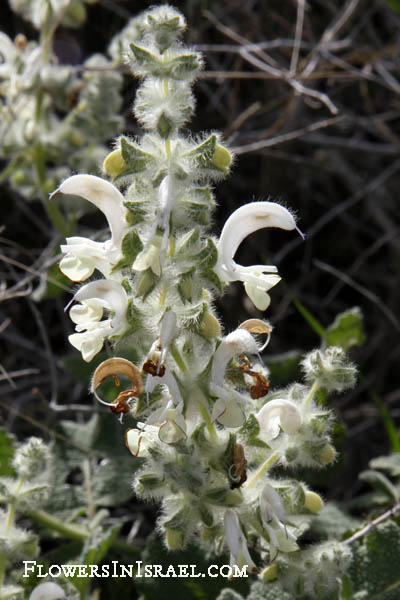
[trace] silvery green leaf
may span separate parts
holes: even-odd
[[[375,458],[370,461],[369,465],[372,469],[376,469],[386,471],[393,477],[400,477],[400,453],[394,453],[387,456],[383,456]]]
[[[330,325],[326,331],[326,342],[328,346],[339,346],[346,350],[355,346],[360,346],[365,343],[365,334],[363,328],[363,316],[359,307],[355,307],[341,313],[335,318],[334,322]]]
[[[377,491],[382,492],[387,495],[388,499],[395,502],[399,502],[399,493],[395,486],[391,482],[387,477],[378,471],[370,469],[363,472],[358,477],[363,481],[365,481],[374,487]]]

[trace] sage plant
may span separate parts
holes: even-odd
[[[101,363],[94,373],[91,390],[116,413],[130,413],[138,423],[126,431],[126,443],[135,460],[143,461],[133,484],[138,497],[159,502],[162,506],[158,526],[169,549],[184,548],[193,538],[201,538],[207,547],[230,553],[231,563],[270,580],[279,578],[287,589],[316,597],[334,588],[349,551],[335,542],[312,546],[299,553],[299,538],[307,522],[324,506],[321,497],[300,480],[289,476],[289,469],[300,467],[319,469],[336,459],[331,439],[332,411],[318,403],[318,391],[343,391],[355,383],[355,369],[339,347],[317,350],[306,356],[302,364],[306,381],[269,392],[268,373],[261,356],[272,333],[272,326],[263,319],[250,319],[224,335],[212,304],[230,282],[242,281],[247,294],[258,310],[266,310],[270,303],[269,290],[281,280],[274,265],[243,266],[234,261],[237,248],[250,233],[263,228],[277,227],[297,235],[294,215],[280,204],[267,201],[252,202],[239,207],[227,220],[218,239],[209,234],[210,219],[215,203],[212,185],[227,175],[233,158],[215,131],[196,137],[182,134],[182,129],[193,113],[195,102],[190,88],[203,63],[200,54],[179,42],[186,25],[183,16],[171,6],[164,5],[149,10],[135,20],[133,39],[124,42],[133,74],[141,79],[133,110],[145,133],[140,138],[120,136],[104,162],[105,179],[84,173],[67,178],[55,192],[85,198],[103,212],[109,224],[109,237],[102,242],[73,236],[62,247],[61,271],[74,282],[84,282],[72,298],[69,314],[76,327],[69,340],[89,363],[105,345],[112,348],[113,357]],[[110,375],[126,375],[132,384],[111,403],[101,395],[101,383]],[[138,358],[135,364],[118,355],[132,349]]]

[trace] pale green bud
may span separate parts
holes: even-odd
[[[212,160],[212,164],[219,169],[224,171],[229,168],[232,162],[232,156],[228,149],[224,146],[220,144],[216,144],[214,154]]]
[[[324,464],[328,464],[334,461],[336,454],[336,452],[334,448],[331,444],[326,444],[322,449],[319,454],[320,461]]]
[[[182,532],[178,530],[168,529],[170,528],[165,528],[166,542],[169,550],[173,550],[182,549],[184,544],[184,536]]]
[[[206,310],[201,321],[199,330],[201,334],[208,338],[216,338],[220,337],[221,333],[221,328],[219,322],[216,317]]]
[[[113,177],[117,177],[120,174],[127,169],[127,165],[122,156],[121,148],[117,148],[109,154],[105,159],[103,165],[103,169],[105,173]]]
[[[304,507],[314,513],[318,513],[323,508],[324,504],[324,503],[321,497],[316,493],[312,491],[306,491],[305,494],[305,498]]]
[[[277,565],[276,563],[266,567],[261,573],[260,575],[262,580],[266,582],[271,582],[276,580],[278,576],[278,570]]]
[[[86,17],[86,9],[80,0],[73,0],[69,5],[62,19],[63,25],[71,27],[78,27],[85,21]]]
[[[156,284],[156,278],[153,273],[149,267],[142,275],[138,283],[137,290],[138,295],[145,299],[148,294],[153,290]]]

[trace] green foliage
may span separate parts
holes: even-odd
[[[100,530],[98,527],[93,534],[85,543],[81,554],[78,558],[78,564],[91,565],[98,565],[106,555],[119,532],[121,525],[116,525],[113,527],[109,527],[105,530]],[[81,597],[85,598],[92,580],[88,577],[83,578],[76,575],[70,579],[71,583],[78,589],[81,594]]]
[[[292,350],[283,354],[269,356],[265,359],[270,372],[270,377],[269,377],[271,386],[278,387],[286,385],[290,382],[298,378],[300,370],[300,362],[302,357],[302,353],[296,350]]]
[[[113,266],[112,272],[122,269],[131,267],[132,264],[141,250],[143,249],[143,245],[137,232],[132,230],[125,235],[122,241],[121,249],[124,256],[118,263]]]
[[[240,429],[239,434],[243,440],[245,445],[264,448],[269,448],[268,444],[264,441],[259,438],[260,431],[260,427],[259,423],[254,414],[250,414],[246,421]]]
[[[399,13],[400,13],[400,0],[387,0],[387,2],[390,8]]]
[[[363,317],[361,311],[358,307],[355,307],[337,315],[337,316],[332,324],[326,329],[325,336],[326,342],[328,346],[341,346],[345,351],[355,346],[360,346],[364,344],[366,339],[363,329]]]
[[[14,438],[6,432],[6,430],[0,427],[0,476],[15,476],[15,471],[12,465],[12,460],[14,453]]]
[[[400,582],[399,559],[400,553],[400,528],[396,522],[388,521],[377,526],[363,539],[354,543],[352,547],[353,557],[348,573],[351,584],[351,600],[399,600]]]
[[[365,481],[374,487],[378,491],[384,493],[390,501],[398,502],[399,498],[399,492],[386,476],[375,470],[371,469],[363,472],[358,477],[363,481]]]
[[[400,453],[394,453],[387,456],[382,456],[371,460],[369,464],[371,468],[386,471],[393,477],[400,477]]]

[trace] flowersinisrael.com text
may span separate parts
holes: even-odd
[[[24,569],[23,577],[28,577],[33,574],[40,578],[50,577],[55,578],[62,576],[69,578],[77,577],[80,578],[105,578],[112,577],[117,578],[132,577],[139,578],[143,577],[148,578],[166,577],[185,578],[212,577],[214,578],[220,576],[229,579],[235,577],[248,577],[248,569],[246,564],[241,569],[236,565],[210,565],[205,572],[199,572],[196,565],[171,565],[167,566],[158,564],[145,564],[141,561],[137,561],[132,564],[122,564],[118,561],[114,561],[110,564],[99,565],[91,564],[72,564],[62,565],[54,564],[47,567],[35,561],[23,561]]]

